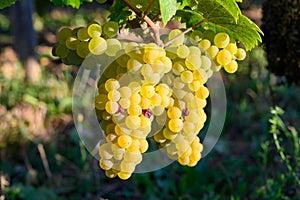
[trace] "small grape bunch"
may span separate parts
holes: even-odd
[[[100,125],[105,134],[105,138],[100,141],[99,153],[100,157],[99,165],[110,178],[118,177],[125,180],[131,177],[135,170],[137,165],[143,161],[143,154],[149,149],[149,140],[154,140],[171,159],[176,160],[182,165],[195,166],[201,158],[203,147],[198,135],[203,128],[207,118],[204,108],[206,106],[209,93],[206,83],[213,73],[223,68],[227,73],[235,73],[238,68],[237,60],[243,60],[246,55],[245,50],[241,48],[225,33],[217,33],[212,36],[198,31],[194,31],[187,35],[182,34],[181,30],[177,29],[171,30],[166,38],[170,44],[164,48],[152,42],[148,43],[142,42],[125,41],[114,37],[118,32],[118,25],[114,22],[108,22],[102,26],[96,23],[90,24],[87,28],[71,29],[64,28],[58,34],[59,43],[54,49],[55,53],[62,58],[64,63],[78,63],[89,55],[101,57],[100,62],[110,61],[103,71],[98,83],[98,89],[94,104],[96,113],[99,118]],[[77,60],[73,60],[74,55],[78,56]]]

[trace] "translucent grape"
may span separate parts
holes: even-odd
[[[106,111],[110,114],[113,114],[117,112],[119,108],[119,106],[117,102],[108,101],[105,106]]]
[[[86,41],[90,38],[87,31],[87,28],[83,27],[81,28],[79,28],[77,32],[77,38],[81,41]]]
[[[146,98],[150,98],[155,94],[155,90],[154,86],[150,85],[143,85],[141,88],[140,92],[141,96]]]
[[[233,54],[233,55],[237,53],[237,48],[236,43],[230,43],[224,48],[227,50],[232,54]]]
[[[122,171],[118,173],[118,177],[123,180],[126,180],[130,178],[131,174],[131,173],[126,172],[122,172]]]
[[[202,55],[201,58],[201,68],[204,68],[202,69],[209,70],[207,69],[211,68],[211,63],[212,65],[211,60],[211,59],[204,55]]]
[[[127,63],[127,67],[128,71],[133,72],[137,72],[143,65],[139,60],[132,58],[130,58]]]
[[[237,71],[238,67],[238,63],[234,60],[232,60],[229,64],[224,66],[225,71],[229,73],[233,73]]]
[[[96,96],[95,101],[95,107],[100,110],[104,110],[105,109],[105,105],[108,100],[107,95],[101,94],[100,94]]]
[[[106,51],[107,47],[107,43],[105,39],[101,37],[96,37],[98,38],[93,38],[89,41],[89,45],[88,46],[91,53],[95,55],[100,55],[104,53]]]
[[[112,168],[113,164],[110,160],[102,159],[101,159],[99,163],[101,168],[105,170],[108,170]]]
[[[183,82],[186,83],[191,83],[193,80],[193,73],[191,71],[187,70],[183,72],[182,72],[180,77]]]
[[[180,62],[175,62],[173,65],[172,71],[173,69],[174,74],[179,75],[185,70],[185,64],[184,63],[179,61]]]
[[[111,38],[117,35],[119,30],[119,26],[117,22],[111,21],[106,22],[103,26],[103,33],[107,36]]]
[[[178,47],[177,50],[177,54],[179,58],[186,58],[189,54],[190,52],[189,47],[186,46],[186,45],[182,45]]]
[[[122,148],[128,148],[132,143],[132,138],[130,136],[126,135],[122,135],[118,137],[118,141],[117,141],[119,146]]]
[[[102,33],[102,27],[98,24],[94,23],[90,25],[89,24],[87,31],[89,36],[92,38],[100,37]]]
[[[218,47],[217,47],[214,45],[213,45],[209,47],[205,52],[206,55],[212,59],[214,59],[217,55],[219,51]]]
[[[191,43],[194,45],[197,45],[199,41],[203,38],[203,33],[200,31],[196,30],[194,31],[189,35]]]
[[[130,97],[132,93],[130,88],[128,86],[124,86],[120,88],[119,87],[119,91],[122,98],[129,98]]]
[[[246,56],[246,51],[244,49],[240,48],[238,48],[236,53],[235,56],[237,60],[244,60]]]
[[[73,37],[70,37],[66,39],[66,45],[69,49],[74,50],[76,50],[77,46],[80,42],[76,37],[72,36]]]
[[[111,101],[116,102],[120,99],[121,94],[120,96],[120,92],[114,89],[112,90],[110,90],[107,96],[109,97],[107,98]]]
[[[209,40],[205,39],[201,40],[198,44],[198,46],[202,52],[204,52],[211,46],[211,42]]]
[[[170,119],[174,119],[182,117],[181,116],[182,111],[177,107],[175,106],[171,107],[170,107],[167,112],[167,114]]]
[[[139,128],[141,123],[141,119],[136,115],[130,115],[126,117],[125,122],[126,126],[131,130],[135,130]]]
[[[107,48],[105,52],[108,56],[116,56],[117,53],[120,49],[121,51],[122,46],[121,48],[121,42],[120,44],[119,40],[115,39],[107,39]]]
[[[64,27],[66,28],[62,28],[57,34],[57,39],[59,43],[65,45],[66,41],[68,38],[73,36],[72,30],[70,28]]]
[[[230,38],[228,34],[224,33],[217,33],[214,38],[214,44],[219,48],[224,48],[229,44],[230,40]]]
[[[180,34],[182,33],[182,31],[178,29],[173,29],[169,34],[168,39],[171,40],[176,37]],[[183,44],[185,38],[184,35],[181,35],[173,41],[172,44],[178,46]]]
[[[139,153],[140,151],[139,152],[140,148],[140,144],[139,140],[135,139],[133,139],[131,145],[127,148],[125,149],[129,152],[134,152]]]
[[[105,88],[107,92],[111,91],[112,90],[117,90],[120,86],[120,84],[118,80],[111,78],[112,79],[108,79],[105,83]]]
[[[142,109],[139,105],[133,104],[129,106],[127,112],[128,110],[128,114],[131,115],[140,115],[142,113]]]
[[[232,59],[232,55],[231,54],[228,50],[224,49],[223,49],[217,54],[217,58],[216,59],[219,64],[224,66],[229,64],[230,63]]]

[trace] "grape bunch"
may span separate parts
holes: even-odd
[[[113,38],[119,30],[106,24],[102,27],[98,24],[92,24],[85,28],[81,28],[77,30],[63,29],[57,34],[59,43],[54,52],[62,58],[64,63],[76,63],[72,59],[75,54],[82,59],[88,56],[100,56],[102,64],[107,61],[108,65],[104,70],[98,82],[98,92],[95,98],[95,105],[96,113],[99,118],[100,125],[105,134],[105,138],[100,141],[99,153],[100,157],[100,166],[105,172],[108,177],[112,178],[117,176],[124,180],[130,178],[136,167],[143,159],[142,155],[149,149],[149,140],[153,140],[160,145],[160,150],[166,153],[170,159],[176,160],[182,165],[195,166],[201,158],[203,147],[198,135],[204,126],[207,116],[204,110],[209,96],[209,91],[205,84],[215,71],[222,69],[229,73],[234,73],[238,67],[237,60],[243,60],[246,55],[245,50],[237,46],[236,42],[231,39],[228,34],[222,32],[217,34],[197,31],[197,30],[185,36],[180,29],[171,30],[165,39],[171,43],[164,48],[152,42],[148,43],[140,43]],[[73,39],[77,41],[76,45],[72,43]],[[60,49],[67,49],[67,53]]]

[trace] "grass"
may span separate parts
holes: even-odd
[[[36,199],[66,199],[70,200],[85,199],[180,199],[184,200],[195,199],[228,199],[232,200],[245,199],[296,199],[300,196],[299,173],[300,157],[299,152],[300,108],[300,89],[294,86],[276,85],[276,78],[268,73],[265,68],[267,63],[263,46],[258,47],[249,54],[245,62],[241,64],[238,73],[231,75],[223,74],[227,96],[227,114],[224,130],[216,147],[194,168],[183,167],[175,162],[167,167],[153,172],[141,174],[134,174],[132,178],[127,181],[106,178],[103,171],[99,168],[98,163],[85,149],[78,136],[71,117],[71,92],[76,68],[64,66],[58,62],[54,62],[49,54],[49,48],[52,44],[45,33],[54,33],[61,25],[83,25],[99,14],[86,15],[89,10],[82,10],[70,18],[73,10],[54,9],[41,15],[39,19],[42,26],[38,32],[40,40],[39,47],[46,47],[47,51],[42,51],[39,55],[40,63],[45,63],[41,82],[37,86],[24,83],[24,72],[21,64],[17,59],[12,63],[14,68],[14,76],[9,76],[9,72],[1,70],[0,75],[0,109],[0,123],[4,128],[0,128],[0,161],[1,198],[29,200]],[[28,109],[27,113],[35,113],[35,117],[39,116],[41,129],[36,130],[32,128],[34,124],[27,115],[21,115],[17,120],[13,117],[17,111],[24,108]],[[9,23],[0,28],[7,31],[6,36],[9,42]],[[62,16],[56,19],[54,13],[58,13]],[[47,112],[41,115],[43,109]],[[1,59],[4,54],[2,50]]]

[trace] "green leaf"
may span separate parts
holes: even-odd
[[[70,6],[74,8],[78,9],[83,2],[91,2],[94,0],[50,0],[51,3],[52,1],[54,5],[66,6]]]
[[[184,9],[186,10],[178,10],[176,14],[177,16],[181,17],[181,21],[185,23],[187,27],[191,27],[197,23],[204,19],[203,15],[202,13],[191,10]]]
[[[162,22],[165,24],[174,16],[179,6],[179,3],[178,5],[177,0],[159,0],[161,16],[162,16]]]
[[[1,0],[0,3],[0,9],[3,9],[10,6],[16,2],[16,0]]]

